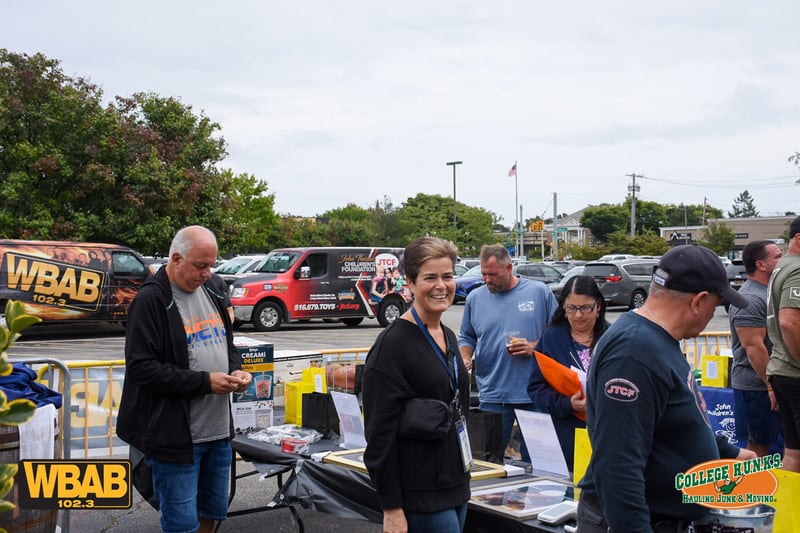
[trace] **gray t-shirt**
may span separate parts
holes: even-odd
[[[735,328],[742,327],[766,328],[766,312],[767,286],[749,278],[739,289],[739,293],[747,299],[749,303],[745,308],[737,308],[730,305],[729,312],[733,358],[731,373],[731,386],[737,389],[755,391],[766,391],[767,387],[750,364],[745,350],[741,343]],[[772,343],[767,335],[764,341],[769,354],[772,350]]]
[[[187,292],[172,284],[173,297],[182,318],[186,334],[189,357],[190,370],[213,372],[228,372],[228,362],[227,333],[217,309],[202,287],[192,292]],[[193,443],[212,441],[229,437],[230,431],[229,418],[230,414],[229,395],[207,394],[190,399],[190,425]]]

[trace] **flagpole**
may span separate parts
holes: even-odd
[[[514,164],[515,174],[515,211],[516,229],[518,233],[517,242],[517,251],[516,255],[518,260],[520,257],[521,241],[522,241],[520,232],[521,228],[521,221],[519,220],[520,214],[518,194],[518,173],[517,160]]]

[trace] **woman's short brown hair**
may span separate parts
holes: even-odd
[[[415,239],[405,248],[403,261],[406,278],[415,283],[421,266],[426,261],[430,259],[449,258],[454,266],[458,258],[458,252],[456,246],[451,242],[441,238],[425,236]]]

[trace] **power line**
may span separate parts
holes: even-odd
[[[687,180],[685,179],[677,179],[657,178],[650,176],[637,176],[642,179],[661,183],[701,188],[712,187],[726,189],[740,189],[744,186],[745,188],[754,190],[780,188],[787,187],[794,187],[798,185],[797,175],[785,176],[761,178],[731,179],[723,178],[724,181],[717,180],[711,181],[704,181],[696,179]]]

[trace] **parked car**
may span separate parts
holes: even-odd
[[[519,263],[513,267],[513,274],[520,277],[541,281],[547,284],[559,282],[563,277],[563,273],[553,266],[541,263]]]
[[[258,254],[256,255],[240,255],[228,260],[215,269],[215,273],[225,280],[228,285],[232,284],[238,275],[255,270],[261,265],[266,257],[266,254]]]
[[[470,268],[466,266],[461,264],[456,264],[454,267],[454,272],[456,277],[460,276],[467,272]]]
[[[457,264],[463,265],[464,266],[468,269],[470,269],[480,264],[480,260],[477,258],[459,258],[457,262]]]
[[[549,287],[557,299],[559,298],[564,287],[568,280],[583,273],[584,266],[576,266],[571,269],[563,276],[561,280],[555,283],[549,284]]]
[[[159,269],[167,263],[167,258],[158,258],[146,256],[143,256],[143,259],[150,273],[155,274],[157,273]]]
[[[556,268],[560,267],[564,268],[565,272],[570,270],[576,267],[585,265],[589,261],[581,260],[563,260],[561,261],[554,261],[550,263],[546,263],[552,265],[556,267]]]
[[[746,270],[742,260],[740,259],[731,260],[731,265],[726,266],[727,275],[730,286],[737,290],[743,285],[747,278]]]
[[[654,260],[643,260],[637,258],[603,262],[591,262],[584,266],[583,274],[590,276],[595,280],[609,306],[626,306],[632,309],[642,307],[647,297],[652,276],[653,268],[658,262]]]
[[[518,263],[513,266],[513,274],[517,276],[544,282],[548,284],[555,283],[561,280],[563,276],[558,270],[549,265],[538,263]],[[471,291],[484,284],[480,265],[476,265],[455,280],[456,284],[454,304],[464,301]]]
[[[552,262],[548,262],[547,265],[552,267],[556,269],[558,272],[562,274],[562,277],[568,270],[569,269],[565,265],[558,263]]]
[[[480,264],[478,264],[469,269],[469,270],[460,276],[456,277],[455,281],[456,285],[454,303],[463,302],[471,291],[479,286],[483,285],[483,281],[482,277]]]
[[[629,254],[606,254],[597,259],[596,262],[618,261],[620,260],[633,259],[637,258],[637,256]]]

